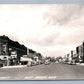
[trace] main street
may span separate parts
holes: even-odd
[[[84,79],[84,66],[72,65],[57,63],[58,64],[54,63],[52,63],[48,65],[43,65],[45,64],[29,67],[15,68],[1,68],[0,71],[0,80],[62,80],[71,79],[69,80],[74,79]]]

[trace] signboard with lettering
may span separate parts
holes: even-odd
[[[20,61],[32,61],[32,59],[30,58],[21,57]]]
[[[17,51],[11,51],[11,57],[13,58],[17,58]]]

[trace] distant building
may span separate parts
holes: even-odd
[[[71,61],[72,60],[71,53],[71,52],[67,54],[67,61]]]
[[[74,59],[76,63],[77,62],[77,58],[78,60],[77,55],[77,54],[76,50],[72,50],[71,53],[71,57],[73,61]]]
[[[34,51],[31,49],[29,49],[28,52],[28,57],[34,59],[34,58],[36,55],[36,51]]]
[[[80,46],[76,47],[77,56],[79,60],[79,62],[83,62],[84,64],[84,41]]]
[[[41,60],[42,60],[42,55],[41,54],[36,52],[37,51],[33,51],[32,49],[27,50],[28,52],[28,57],[31,58],[36,61]]]
[[[71,52],[66,55],[66,61],[68,62],[72,60],[76,60],[77,59],[77,55],[75,50],[72,50]]]
[[[0,59],[6,67],[6,65],[11,65],[18,64],[20,61],[20,57],[23,55],[27,55],[27,48],[23,45],[20,44],[16,41],[14,41],[8,38],[7,36],[3,35],[4,36],[0,36]]]

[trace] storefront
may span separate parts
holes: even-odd
[[[20,59],[21,65],[29,65],[30,66],[33,60],[31,58],[25,57],[21,57]]]
[[[9,66],[10,64],[10,59],[9,61],[10,57],[8,56],[0,56],[0,62],[2,65],[3,66]]]

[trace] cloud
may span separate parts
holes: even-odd
[[[76,20],[80,18],[80,16],[83,16],[84,12],[84,5],[78,4],[73,5],[75,4],[68,4],[64,5],[66,4],[60,5],[61,4],[57,5],[54,5],[54,7],[52,6],[50,6],[48,12],[45,13],[43,17],[44,21],[45,20],[47,19],[47,23],[50,25],[66,25],[70,24],[73,20]]]
[[[33,45],[35,42],[34,48],[37,45],[39,48],[39,50],[47,55],[49,55],[54,56],[56,53],[57,57],[59,55],[63,55],[66,51],[66,55],[69,51],[70,53],[70,50],[74,50],[76,46],[80,45],[83,41],[84,30],[83,25],[84,27],[84,5],[76,5],[72,4],[74,5],[70,4],[66,5],[65,4],[63,5],[47,5],[47,7],[48,9],[44,12],[42,17],[43,17],[44,22],[46,23],[43,28],[45,28],[41,30],[38,38],[36,41],[32,40],[33,43],[34,41]]]

